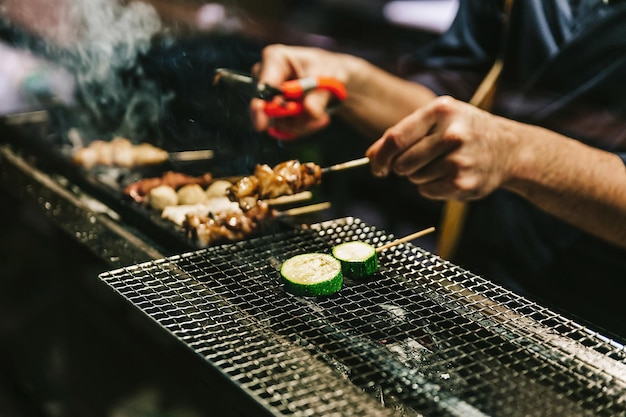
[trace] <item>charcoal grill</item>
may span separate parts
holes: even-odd
[[[367,281],[346,280],[340,293],[327,297],[307,298],[292,296],[282,289],[277,268],[288,256],[314,251],[328,252],[335,243],[358,239],[379,246],[395,238],[357,218],[343,218],[270,234],[237,243],[212,247],[102,273],[98,278],[185,348],[195,363],[222,376],[234,390],[259,407],[253,415],[334,416],[360,415],[383,416],[626,416],[626,353],[624,346],[548,309],[515,294],[409,243],[393,247],[381,254],[379,270]]]

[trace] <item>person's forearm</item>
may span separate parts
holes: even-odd
[[[368,137],[376,140],[389,127],[393,125],[416,109],[435,98],[435,94],[427,88],[416,83],[396,77],[378,68],[359,58],[355,58],[346,63],[346,86],[349,92],[348,97],[337,113],[340,117]]]
[[[512,133],[520,136],[522,143],[517,149],[510,178],[505,182],[504,187],[523,196],[542,209],[596,236],[626,248],[626,168],[621,158],[614,154],[593,148],[576,141],[538,127],[517,124]]]

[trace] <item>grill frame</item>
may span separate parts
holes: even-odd
[[[378,247],[395,238],[351,216],[276,233],[232,244],[217,246],[106,272],[98,278],[191,351],[202,364],[232,383],[236,390],[269,415],[536,415],[611,415],[626,414],[626,352],[624,346],[550,310],[454,265],[412,244],[399,245],[381,254],[381,267],[371,282],[347,281],[338,295],[320,298],[300,298],[284,293],[278,283],[278,265],[288,257],[307,251],[330,251],[333,245],[348,240],[364,240]]]

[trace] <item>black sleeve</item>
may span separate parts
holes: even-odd
[[[493,63],[500,45],[502,28],[503,0],[482,0],[480,1],[461,1],[457,14],[450,28],[441,37],[419,49],[404,60],[401,66],[401,75],[407,78],[424,85],[439,95],[450,95],[467,102]]]
[[[422,48],[409,58],[406,69],[409,73],[430,68],[443,68],[454,70],[485,72],[492,64],[500,44],[501,39],[503,4],[502,0],[482,0],[480,1],[461,1],[457,14],[449,30],[438,39]]]

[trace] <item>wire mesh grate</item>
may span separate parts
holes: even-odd
[[[342,291],[331,296],[314,298],[296,297],[285,292],[279,282],[278,266],[287,258],[305,252],[329,252],[333,245],[349,240],[364,240],[378,247],[394,238],[356,218],[345,218],[268,235],[229,245],[218,246],[104,273],[99,278],[195,352],[204,363],[220,371],[273,415],[473,416],[626,415],[626,351],[623,346],[541,306],[519,296],[411,244],[398,245],[380,254],[380,267],[371,279],[360,281],[345,279]]]

